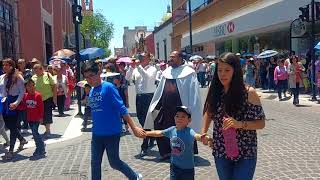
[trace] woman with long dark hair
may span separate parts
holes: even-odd
[[[256,129],[262,129],[265,125],[265,117],[259,97],[254,88],[245,86],[243,80],[243,75],[240,64],[240,60],[234,53],[225,53],[218,60],[214,77],[209,89],[204,108],[204,122],[203,124],[202,133],[207,133],[212,120],[213,124],[213,154],[215,161],[218,174],[220,180],[230,180],[237,179],[248,180],[253,178],[257,159],[257,138]]]
[[[8,152],[6,153],[5,158],[9,160],[12,159],[13,155],[14,146],[16,142],[16,138],[18,138],[20,142],[19,149],[23,149],[24,144],[29,143],[21,135],[18,129],[18,122],[17,111],[16,109],[22,100],[24,96],[25,90],[23,77],[16,71],[15,66],[16,68],[15,62],[11,59],[5,59],[2,61],[4,74],[0,76],[0,92],[4,100],[2,100],[3,106],[3,115],[6,127],[10,130],[10,147]]]

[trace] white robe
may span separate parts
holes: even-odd
[[[159,102],[162,96],[163,91],[165,86],[166,79],[176,79],[177,87],[179,92],[182,105],[187,107],[191,112],[191,116],[192,120],[189,126],[197,132],[200,132],[201,129],[203,105],[201,101],[199,86],[196,73],[190,66],[184,64],[176,68],[169,67],[161,74],[163,75],[159,84],[155,92],[152,100],[149,107],[144,126],[145,129],[154,129],[154,121],[156,118],[157,113],[155,112],[155,108]]]

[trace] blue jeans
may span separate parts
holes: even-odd
[[[257,159],[256,158],[252,159],[240,159],[239,161],[235,161],[229,160],[225,158],[219,158],[215,157],[215,161],[216,167],[218,174],[220,180],[252,180],[254,175],[256,164]]]
[[[29,125],[31,129],[32,133],[36,146],[36,150],[37,152],[41,152],[45,151],[45,148],[43,140],[38,131],[38,130],[40,123],[36,122],[30,122]]]
[[[115,169],[121,172],[130,180],[136,180],[137,178],[137,173],[132,170],[126,163],[120,160],[119,154],[119,150],[120,134],[116,135],[106,136],[102,136],[92,135],[91,150],[91,168],[92,180],[100,180],[101,178],[101,164],[104,151],[106,151],[110,166],[114,169]]]

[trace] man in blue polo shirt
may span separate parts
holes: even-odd
[[[120,160],[119,153],[119,149],[120,135],[122,131],[121,117],[129,124],[135,136],[140,137],[145,137],[145,133],[143,129],[137,127],[129,115],[127,110],[116,88],[113,84],[101,80],[99,68],[98,64],[92,61],[87,61],[82,68],[82,72],[88,83],[92,88],[89,94],[89,105],[91,108],[93,122],[91,152],[91,172],[93,180],[101,180],[101,164],[104,151],[106,150],[110,166],[115,169],[123,173],[128,179],[132,180],[141,179],[142,175],[135,172],[124,162]]]

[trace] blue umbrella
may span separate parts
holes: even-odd
[[[83,60],[90,60],[95,59],[99,57],[101,57],[105,55],[105,50],[101,48],[94,47],[92,48],[82,49],[80,52],[80,59]]]
[[[320,42],[318,43],[317,44],[314,48],[316,49],[320,49]]]
[[[243,53],[242,56],[243,57],[252,57],[254,55],[252,53],[246,52],[247,53]]]
[[[258,55],[257,58],[264,59],[264,58],[268,58],[274,56],[278,54],[278,52],[273,50],[267,50],[263,52]]]

